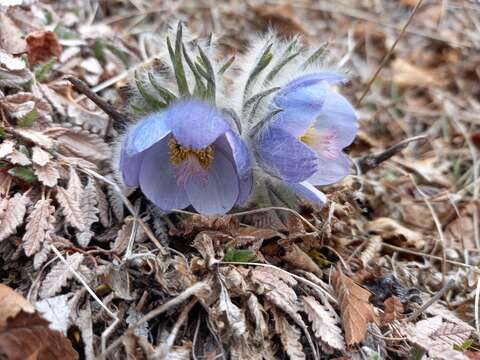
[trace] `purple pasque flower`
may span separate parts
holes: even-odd
[[[279,108],[283,110],[272,118],[260,134],[256,135],[256,151],[264,168],[271,174],[287,183],[293,190],[309,200],[320,203],[326,203],[326,196],[313,186],[331,184],[340,180],[349,174],[350,168],[348,157],[342,150],[353,142],[358,129],[357,116],[352,106],[346,98],[331,89],[331,85],[344,80],[341,75],[331,72],[320,72],[299,77],[290,82],[279,90],[274,97],[272,103],[272,108]]]
[[[213,106],[198,100],[191,99],[174,103],[164,111],[148,115],[129,131],[122,145],[120,163],[123,178],[127,186],[139,186],[148,199],[164,211],[184,208],[191,205],[201,214],[219,214],[226,213],[236,204],[243,204],[250,195],[252,188],[252,178],[249,153],[243,141],[231,129],[224,115]]]

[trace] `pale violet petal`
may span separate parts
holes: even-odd
[[[320,205],[324,205],[328,201],[326,195],[322,192],[315,188],[312,184],[306,181],[299,183],[288,183],[288,186],[294,191],[302,197],[312,202]]]

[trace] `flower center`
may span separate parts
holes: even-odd
[[[338,131],[333,128],[319,130],[312,126],[298,139],[312,148],[318,153],[325,158],[329,160],[335,160],[340,155],[342,150],[340,146],[339,141]]]
[[[194,158],[204,170],[208,170],[212,163],[214,156],[214,151],[211,145],[203,149],[199,150],[192,149],[191,147],[186,147],[182,146],[178,143],[176,139],[172,138],[168,142],[169,152],[171,163],[174,165],[179,165],[188,159]]]

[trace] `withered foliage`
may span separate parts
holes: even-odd
[[[355,104],[418,1],[268,2],[213,1],[206,4],[179,0],[168,10],[160,0],[145,2],[83,2],[11,1],[17,5],[0,5],[0,273],[4,282],[17,290],[0,287],[0,352],[7,359],[134,359],[236,358],[241,359],[366,359],[388,358],[479,359],[479,344],[475,332],[479,254],[478,169],[480,93],[478,7],[474,2],[424,2],[358,108],[360,123],[359,135],[348,151],[355,162],[352,176],[325,190],[330,201],[322,210],[305,203],[292,211],[272,209],[240,216],[206,217],[184,213],[163,214],[136,191],[123,188],[110,161],[123,124],[115,122],[65,80],[64,75],[74,75],[132,120],[138,116],[126,106],[131,90],[127,84],[128,69],[142,70],[143,66],[161,67],[167,82],[174,78],[155,57],[165,51],[163,32],[174,18],[186,19],[193,33],[184,35],[198,44],[197,35],[211,32],[220,37],[220,55],[237,57],[228,73],[233,79],[251,33],[273,26],[287,37],[299,34],[309,43],[328,41],[319,51],[335,60],[325,66],[348,68],[350,83],[338,89]],[[421,135],[428,141],[413,140],[392,155],[384,152],[402,140]]]

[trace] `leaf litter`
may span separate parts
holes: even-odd
[[[167,12],[154,2],[115,2],[115,15],[102,3],[80,12],[71,4],[25,1],[19,6],[0,6],[0,247],[3,282],[14,289],[0,288],[0,347],[8,359],[25,358],[192,358],[358,358],[365,357],[463,359],[478,358],[479,253],[478,190],[478,111],[480,107],[480,59],[476,54],[480,31],[475,16],[480,10],[475,3],[423,4],[359,107],[360,133],[348,152],[360,166],[369,155],[367,169],[325,189],[332,203],[321,210],[304,203],[289,212],[281,208],[253,209],[239,216],[207,217],[185,213],[163,214],[150,206],[138,193],[110,185],[118,176],[109,162],[122,125],[114,122],[91,101],[62,78],[69,73],[91,85],[100,96],[121,109],[126,105],[128,68],[146,65],[162,50],[160,34],[172,14],[188,21],[192,38],[212,31],[221,36],[220,53],[225,59],[244,50],[250,33],[277,26],[284,35],[302,34],[310,43],[317,38],[330,42],[327,50],[348,66],[351,82],[341,90],[351,101],[357,100],[417,2],[412,1],[340,4],[334,8],[309,0],[296,3],[255,1],[244,7],[230,0],[203,7],[184,0]],[[402,140],[424,135],[428,141],[414,141],[391,156],[384,152]],[[11,352],[29,333],[35,343],[22,346],[23,354]],[[198,292],[195,284],[208,284]]]

